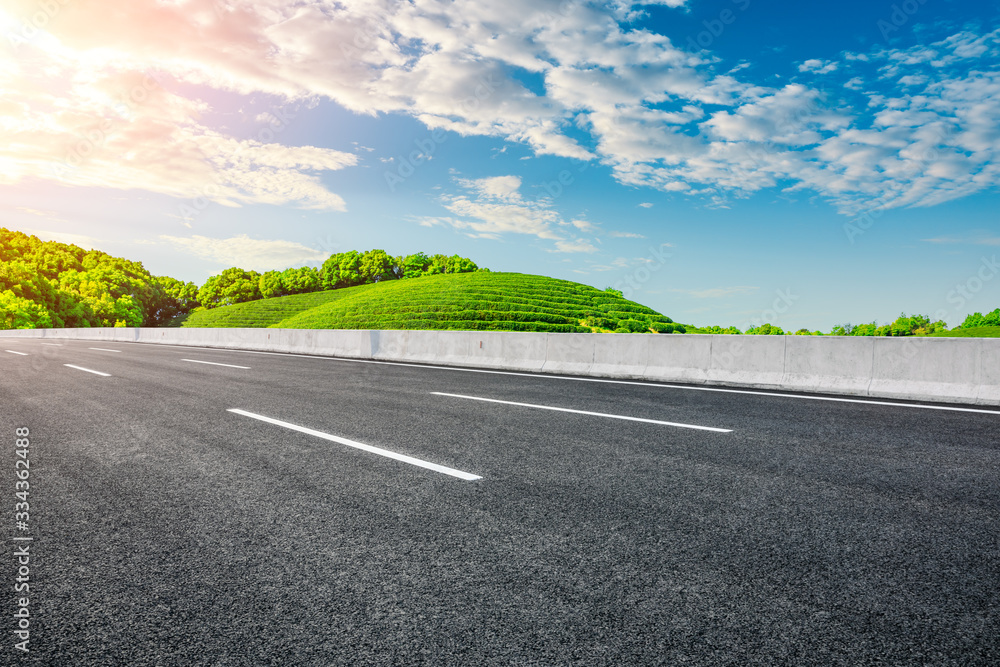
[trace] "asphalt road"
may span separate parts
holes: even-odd
[[[947,410],[790,396],[571,379],[136,344],[0,339],[0,487],[7,498],[0,564],[4,599],[0,664],[67,665],[1000,665],[1000,412]],[[14,520],[17,427],[30,428],[30,518],[19,531]],[[16,650],[18,550],[30,544],[30,653]],[[364,445],[417,459],[399,461]]]

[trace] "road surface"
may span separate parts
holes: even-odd
[[[9,500],[1,569],[5,576],[4,653],[12,664],[110,665],[775,665],[994,665],[1000,663],[1000,410],[606,381],[194,348],[66,340],[0,339],[0,432],[5,440],[0,485]],[[30,517],[19,530],[14,517],[18,459],[30,459]],[[26,543],[30,554],[30,599],[22,613],[14,581]],[[15,613],[30,614],[29,654],[18,650]],[[17,455],[16,428],[30,429],[29,448]]]

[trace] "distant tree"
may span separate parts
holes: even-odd
[[[123,326],[132,327],[140,327],[143,323],[143,314],[141,306],[135,298],[127,294],[118,298],[114,301],[113,314],[113,318],[116,323],[120,321],[124,323]]]
[[[47,328],[52,326],[51,314],[44,306],[28,299],[16,296],[11,290],[4,290],[0,295],[0,328],[7,329],[24,329]]]
[[[50,327],[114,326],[118,321],[130,326],[136,324],[139,312],[139,323],[149,326],[161,324],[194,301],[197,289],[192,283],[185,284],[170,278],[155,278],[140,263],[111,256],[106,253],[57,242],[43,242],[36,237],[0,228],[0,292],[10,290],[15,297],[33,302],[49,312]],[[175,292],[190,291],[187,297]],[[171,289],[179,284],[184,289]]]
[[[768,323],[766,323],[759,326],[749,328],[746,332],[747,335],[786,335],[784,331],[779,327]]]
[[[412,278],[428,275],[451,273],[463,273],[481,270],[472,260],[455,255],[449,256],[438,254],[431,256],[421,252],[406,256],[393,257],[382,249],[373,249],[361,253],[353,251],[331,255],[324,263],[319,272],[320,289],[334,289],[395,279]]]
[[[206,308],[211,308],[254,300],[262,297],[259,287],[260,274],[255,271],[247,271],[237,267],[232,267],[225,270],[220,274],[210,277],[198,292],[198,301]]]
[[[877,335],[878,325],[874,322],[870,323],[861,324],[852,326],[850,335],[855,336],[873,336]]]
[[[373,249],[363,253],[360,262],[360,273],[362,284],[369,284],[398,278],[395,271],[395,259],[383,250],[379,249]]]
[[[338,253],[333,255],[325,261],[320,271],[321,284],[323,289],[336,289],[354,286],[362,284],[361,271],[361,254],[356,251],[349,251],[344,253]]]
[[[446,265],[446,273],[468,273],[478,271],[478,266],[470,259],[461,257],[457,254],[448,258]]]
[[[397,263],[402,272],[401,278],[413,278],[423,276],[427,271],[431,264],[431,258],[423,252],[419,252],[402,258],[397,258]]]
[[[271,270],[262,274],[258,280],[258,288],[262,298],[267,299],[285,295],[282,277],[282,273],[275,270]]]
[[[946,323],[942,321],[931,322],[929,317],[924,315],[916,315],[908,316],[903,312],[894,322],[876,328],[874,336],[902,336],[925,335],[947,329]]]
[[[742,335],[743,332],[737,328],[732,326],[724,328],[717,326],[709,326],[701,329],[701,331],[711,334]]]
[[[966,328],[990,326],[1000,326],[1000,307],[984,315],[980,312],[976,312],[967,316],[959,328]]]
[[[298,268],[290,268],[285,270],[280,274],[282,286],[285,294],[298,294],[319,291],[321,287],[321,282],[319,270],[312,267],[302,267]]]
[[[143,326],[163,326],[170,322],[173,318],[180,314],[189,312],[198,305],[197,299],[198,287],[192,282],[184,282],[167,276],[155,277],[151,283],[152,291],[152,297],[144,304],[143,317]]]

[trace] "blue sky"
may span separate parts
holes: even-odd
[[[746,326],[759,322],[826,330],[843,322],[889,321],[902,311],[926,313],[957,325],[968,313],[1000,307],[998,191],[1000,135],[1000,3],[949,1],[798,3],[758,0],[619,2],[284,2],[111,0],[97,4],[60,2],[41,13],[35,1],[1,0],[0,5],[0,132],[0,225],[141,260],[152,272],[198,282],[233,264],[258,270],[319,263],[330,253],[353,249],[462,254],[493,270],[531,272],[618,289],[681,322]]]

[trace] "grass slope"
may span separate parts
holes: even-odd
[[[651,309],[613,294],[574,282],[526,274],[478,272],[463,274],[445,274],[251,302],[192,313],[181,325],[185,327],[263,327],[321,329],[429,329],[582,332],[625,330],[639,332],[661,327],[672,320]]]
[[[340,298],[349,290],[333,290],[266,299],[206,310],[198,309],[192,312],[185,318],[179,318],[173,322],[171,326],[190,327],[215,327],[230,328],[237,327],[258,328],[272,326],[289,317]]]
[[[1000,337],[1000,327],[988,326],[982,327],[973,327],[965,329],[958,329],[930,334],[930,336],[937,337],[968,337],[989,338]]]

